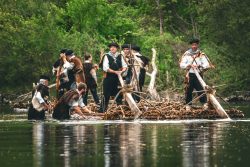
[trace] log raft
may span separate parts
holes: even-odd
[[[199,106],[193,106],[190,110],[186,111],[184,103],[173,101],[169,101],[164,99],[160,102],[152,101],[151,100],[149,104],[145,99],[142,99],[138,104],[137,102],[137,106],[141,112],[141,113],[138,118],[139,119],[154,120],[171,120],[204,119],[208,119],[212,120],[217,119],[221,119],[221,117],[215,109],[204,110],[203,107]],[[86,114],[89,119],[92,115],[94,117],[99,115],[99,119],[108,120],[134,120],[136,112],[132,111],[128,105],[111,106],[107,112],[102,115],[103,114],[98,114],[98,109],[94,106],[96,105],[92,103],[91,108],[91,110],[95,112],[91,114]],[[228,109],[230,110],[225,110],[225,111],[230,117],[235,119],[244,118],[244,115],[242,111],[235,109]]]
[[[155,63],[156,55],[155,49],[152,49],[153,54],[152,59],[152,70],[151,74],[147,72],[151,79],[148,88],[147,93],[150,94],[150,99],[143,99],[138,103],[135,102],[131,94],[132,92],[126,89],[126,85],[120,75],[118,77],[122,88],[122,92],[128,105],[121,105],[117,106],[111,104],[106,113],[98,113],[98,110],[94,103],[90,103],[88,106],[92,113],[83,113],[87,116],[84,119],[93,117],[105,120],[112,120],[123,119],[127,120],[140,119],[158,120],[197,119],[213,119],[224,118],[228,119],[233,118],[243,118],[244,116],[243,112],[236,109],[224,110],[220,104],[215,97],[215,90],[210,88],[204,81],[201,77],[197,69],[194,69],[196,75],[198,79],[205,91],[208,97],[209,101],[213,106],[215,108],[210,108],[209,110],[205,110],[201,107],[193,107],[191,110],[187,111],[184,104],[180,102],[172,101],[169,99],[165,99],[161,98],[156,90],[155,85],[156,76],[157,72],[157,67]],[[20,99],[27,99],[31,92],[18,98]],[[52,87],[56,84],[54,84],[49,87]]]

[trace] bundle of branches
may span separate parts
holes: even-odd
[[[150,102],[143,99],[138,104],[139,109],[143,112],[142,113],[139,117],[141,119],[157,120],[174,119],[214,119],[221,118],[218,114],[214,109],[205,110],[204,111],[202,107],[194,107],[190,109],[192,110],[187,110],[185,109],[185,105],[179,102],[168,101],[158,102],[154,101],[150,101]],[[104,117],[105,120],[114,120],[121,119],[130,120],[134,119],[134,117],[135,113],[131,111],[129,107],[127,105],[123,105],[115,106],[114,105],[109,108]],[[232,118],[243,118],[244,116],[243,112],[239,110],[235,109],[228,109],[230,110],[226,110],[227,114]]]

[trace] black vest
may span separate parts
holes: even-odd
[[[92,88],[97,86],[95,79],[93,77],[90,72],[93,68],[93,64],[91,63],[84,63],[83,65],[85,77],[86,79],[86,83],[88,88]]]
[[[66,71],[68,72],[68,78],[70,83],[76,82],[75,81],[75,74],[72,68],[71,70]]]
[[[108,54],[105,55],[107,56],[109,63],[109,68],[116,71],[122,68],[122,55],[120,54],[115,58],[112,56]],[[117,75],[112,73],[109,73],[108,71],[107,76],[108,77],[117,77]]]
[[[49,87],[42,84],[38,84],[40,85],[37,85],[35,90],[32,91],[32,98],[34,95],[36,90],[41,93],[41,95],[43,99],[47,96],[49,96]]]
[[[143,63],[143,67],[144,67],[149,64],[149,60],[150,62],[149,58],[146,57],[142,55],[140,56],[136,56],[141,59]]]

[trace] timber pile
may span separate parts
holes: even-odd
[[[150,101],[150,104],[148,101],[142,100],[138,103],[138,107],[142,113],[143,114],[139,115],[139,119],[156,120],[170,120],[193,119],[216,119],[221,118],[218,113],[214,109],[204,110],[200,107],[194,107],[189,111],[186,110],[184,104],[180,102],[166,101],[160,102]],[[135,116],[136,113],[130,110],[129,106],[125,105],[119,105],[121,106],[112,105],[107,111],[104,115],[100,114],[98,115],[103,117],[104,120],[133,120]],[[229,109],[231,110],[226,110],[227,114],[232,118],[243,118],[244,116],[243,112],[239,110],[235,109]],[[90,109],[95,112],[97,112],[97,109],[94,104],[90,104]],[[94,114],[87,114],[95,116],[99,114],[95,113],[92,113]]]

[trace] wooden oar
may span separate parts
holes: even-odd
[[[132,93],[127,92],[123,92],[124,96],[125,94],[125,99],[127,102],[131,110],[131,111],[135,112],[135,117],[133,118],[137,119],[141,114],[142,113],[139,109],[131,94]],[[121,75],[118,75],[119,80],[122,87],[124,87],[124,85],[125,85]]]
[[[222,118],[225,118],[230,119],[230,118],[223,108],[213,94],[208,92],[208,94],[207,92],[210,101],[217,112]],[[198,79],[204,90],[206,90],[208,86],[204,81],[197,70],[197,68],[193,68],[194,71],[196,76],[197,76]]]

